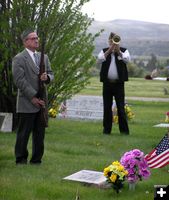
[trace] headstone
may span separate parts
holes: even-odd
[[[98,120],[102,120],[103,116],[103,104],[102,97],[96,96],[82,96],[78,95],[80,96],[76,96],[66,101],[66,106],[67,108],[65,117],[67,118],[82,119],[89,119]]]
[[[169,128],[169,123],[162,123],[158,124],[153,126],[154,127],[158,127]]]
[[[5,132],[12,132],[12,120],[13,114],[11,113],[6,113],[0,112],[0,131]]]
[[[95,185],[94,186],[106,188],[108,186],[106,180],[107,180],[103,173],[101,172],[89,170],[82,170],[80,171],[75,173],[71,175],[64,178],[62,179],[66,180],[70,180],[79,182],[91,185]]]
[[[4,120],[5,116],[1,116],[0,114],[0,129],[2,125]]]
[[[154,80],[167,81],[167,78],[165,77],[157,77],[155,78],[152,79]]]

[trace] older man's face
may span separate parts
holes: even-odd
[[[29,49],[33,51],[35,51],[39,46],[39,40],[38,36],[36,32],[33,32],[29,34],[24,41],[24,46]]]

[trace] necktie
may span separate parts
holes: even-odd
[[[32,54],[34,55],[35,64],[36,64],[39,69],[39,58],[37,53]]]

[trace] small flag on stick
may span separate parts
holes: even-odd
[[[169,164],[169,135],[167,134],[165,134],[165,135],[160,142],[149,154],[145,155],[145,158],[147,162],[149,167],[152,168],[161,168]]]

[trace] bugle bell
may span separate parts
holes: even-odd
[[[119,44],[121,40],[120,36],[118,35],[114,35],[112,39],[113,44]]]

